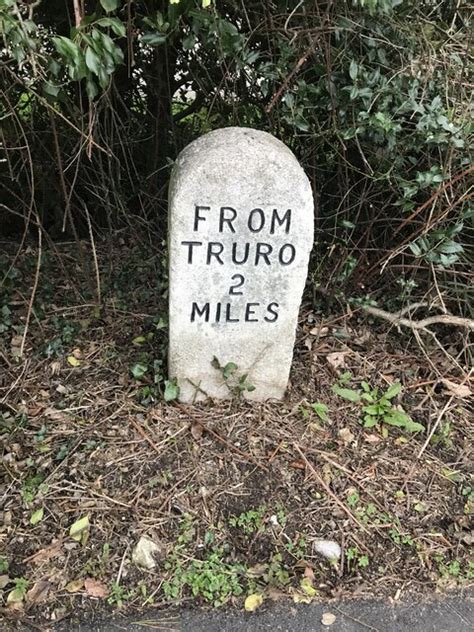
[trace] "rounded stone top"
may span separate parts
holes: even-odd
[[[202,151],[212,147],[218,148],[225,146],[228,151],[232,151],[236,144],[255,148],[259,146],[267,148],[271,146],[277,151],[282,151],[289,155],[297,162],[297,160],[292,151],[281,141],[272,135],[270,133],[252,128],[231,126],[224,128],[220,128],[207,133],[190,143],[180,154],[184,157],[189,152],[191,153],[197,150]]]
[[[307,191],[310,187],[309,180],[294,154],[284,143],[267,132],[245,127],[229,127],[218,129],[207,133],[190,143],[178,156],[171,176],[170,189],[171,194],[181,182],[185,181],[193,186],[199,183],[219,182],[220,187],[225,188],[225,180],[237,180],[248,187],[252,182],[255,190],[264,187],[273,187],[275,191],[302,190]]]

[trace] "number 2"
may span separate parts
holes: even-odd
[[[242,287],[245,281],[244,276],[240,274],[234,274],[230,279],[235,280],[235,284],[230,286],[229,293],[231,295],[243,295],[243,291],[235,291],[239,288]]]

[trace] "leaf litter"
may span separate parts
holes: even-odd
[[[0,513],[0,574],[4,579],[0,600],[8,616],[29,616],[48,623],[72,612],[86,614],[108,606],[139,611],[145,603],[158,609],[191,599],[197,590],[196,604],[206,602],[201,584],[190,574],[194,564],[218,582],[232,573],[244,593],[227,595],[223,602],[243,609],[246,597],[327,600],[348,596],[380,596],[420,595],[472,585],[472,518],[474,499],[471,468],[474,439],[470,399],[472,381],[447,363],[444,355],[436,346],[429,350],[431,361],[444,372],[442,385],[421,352],[403,337],[372,326],[369,336],[364,322],[347,317],[344,337],[332,335],[331,314],[315,314],[309,304],[302,307],[288,397],[283,402],[259,404],[231,401],[187,407],[159,400],[142,403],[141,392],[149,383],[150,361],[141,357],[156,329],[153,318],[166,315],[166,300],[157,305],[155,287],[159,272],[151,267],[136,285],[132,274],[125,309],[111,293],[99,311],[78,299],[73,283],[55,293],[53,306],[46,300],[41,326],[31,325],[24,359],[13,359],[11,339],[0,340],[0,359],[9,358],[0,382],[0,433],[3,495]],[[400,382],[402,408],[434,434],[425,448],[426,433],[405,434],[398,429],[362,428],[358,396],[340,397],[333,387],[357,393],[363,380],[385,393],[392,383]],[[155,567],[140,568],[132,562],[133,545],[145,533],[160,544],[160,554],[154,555]],[[79,323],[76,338],[55,357],[47,357],[43,351],[65,321]],[[62,267],[48,273],[59,280],[65,271],[76,278],[75,260],[64,245]],[[322,541],[333,542],[340,555],[330,558],[318,551]],[[110,259],[127,260],[122,248],[102,253],[102,266]],[[176,598],[164,593],[163,580],[179,582]],[[27,300],[14,306],[19,320],[27,311]],[[339,384],[342,371],[351,373],[350,383]],[[131,243],[129,261],[136,261],[137,245]],[[181,567],[186,581],[179,585]],[[72,367],[69,356],[81,362]],[[25,288],[32,286],[25,272]]]

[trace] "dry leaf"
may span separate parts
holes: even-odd
[[[151,570],[156,567],[156,563],[155,556],[160,556],[162,553],[161,547],[153,541],[145,536],[141,536],[138,542],[132,552],[132,561],[137,567],[148,570]]]
[[[46,547],[41,549],[34,554],[28,558],[22,561],[25,562],[30,562],[36,564],[48,561],[53,558],[60,553],[62,546],[62,540],[56,540]]]
[[[11,581],[9,576],[7,575],[0,575],[0,590],[4,589],[10,582]]]
[[[292,461],[289,465],[291,468],[296,469],[305,470],[306,468],[304,461],[300,460],[294,460],[296,461]]]
[[[300,586],[305,595],[309,597],[314,597],[317,593],[316,589],[314,588],[312,584],[312,580],[308,577],[307,578],[306,576],[302,578],[300,582]]]
[[[26,601],[30,604],[40,603],[46,601],[49,592],[53,586],[53,584],[46,580],[38,580],[34,585],[26,594]]]
[[[349,353],[346,351],[342,352],[335,352],[327,354],[326,359],[330,367],[334,370],[346,367],[345,362],[345,356]]]
[[[67,355],[67,360],[68,364],[72,366],[72,367],[76,367],[80,366],[81,362],[73,355],[69,355],[68,357]]]
[[[204,429],[202,425],[198,422],[193,422],[191,426],[191,434],[196,441],[200,439],[201,439]]]
[[[84,586],[84,579],[76,579],[78,580],[73,580],[68,583],[65,587],[65,590],[69,593],[75,593],[81,591]]]
[[[332,613],[326,612],[328,613],[324,613],[322,617],[321,622],[324,626],[329,626],[333,624],[336,620],[336,616]]]
[[[329,334],[329,328],[327,327],[322,327],[316,326],[311,329],[309,333],[314,336],[325,337]]]
[[[332,481],[333,477],[333,471],[331,465],[328,463],[324,463],[322,467],[322,477],[324,481],[327,485],[330,485]]]
[[[84,580],[84,587],[88,595],[99,598],[105,598],[109,595],[109,591],[106,585],[98,580],[89,577]]]
[[[468,398],[472,396],[471,389],[466,385],[462,384],[458,384],[450,380],[446,379],[442,379],[441,381],[449,393],[451,395],[458,398]]]
[[[44,516],[44,508],[41,507],[41,508],[37,510],[31,515],[30,520],[30,524],[34,526],[42,520]]]
[[[23,337],[19,335],[15,336],[13,336],[11,340],[11,346],[14,347],[21,347]]]
[[[6,602],[9,609],[18,610],[23,609],[24,603],[24,599],[25,595],[24,591],[19,588],[15,588],[8,594]]]
[[[51,361],[50,367],[52,375],[55,375],[59,373],[61,369],[61,362],[59,361],[53,361],[52,363]]]
[[[338,433],[340,437],[343,441],[345,445],[349,445],[353,443],[355,439],[355,435],[351,432],[349,428],[345,427],[341,429],[340,429]]]
[[[83,545],[87,542],[90,524],[88,515],[80,518],[72,524],[69,530],[69,534],[72,539],[83,544]]]
[[[245,600],[244,607],[247,612],[253,612],[259,607],[260,607],[263,602],[263,595],[255,593],[248,596]]]
[[[312,582],[314,581],[315,577],[313,569],[311,567],[307,566],[304,571],[304,577],[305,577],[309,578]]]
[[[379,435],[371,434],[368,435],[364,434],[363,437],[365,442],[373,444],[378,443],[382,440],[380,436]]]
[[[302,603],[307,604],[311,603],[312,599],[312,597],[308,595],[303,592],[291,587],[290,590],[290,594],[292,594],[292,596],[294,603]]]
[[[246,574],[247,577],[256,578],[262,577],[267,571],[268,569],[268,565],[263,563],[259,563],[247,569]]]

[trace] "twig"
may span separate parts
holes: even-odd
[[[128,552],[129,548],[129,544],[127,544],[125,551],[122,557],[121,563],[119,568],[116,580],[116,584],[119,586],[122,575],[124,567],[126,556]]]
[[[84,205],[88,227],[91,243],[95,271],[97,292],[97,301],[100,306],[102,301],[101,296],[101,284],[99,267],[97,254],[96,250],[95,243],[90,216],[87,206],[88,205]]]
[[[336,606],[332,606],[332,609],[336,610],[338,612],[344,617],[345,617],[374,632],[380,632],[380,629],[374,627],[355,617],[354,616],[347,613],[340,609]]]
[[[426,208],[439,197],[439,195],[445,191],[449,187],[474,171],[474,166],[472,166],[442,184],[435,192],[432,196],[421,205],[407,218],[397,227],[393,234],[394,236],[400,232],[405,226],[411,222]]]
[[[426,330],[430,325],[437,324],[443,324],[467,328],[474,331],[474,320],[456,316],[449,314],[444,314],[437,316],[431,316],[421,320],[417,321],[401,317],[400,314],[394,314],[373,306],[362,306],[363,310],[368,313],[379,318],[386,320],[397,326],[404,326],[416,330]]]
[[[215,431],[205,424],[199,418],[198,422],[202,427],[204,431],[208,433],[221,443],[247,460],[255,465],[259,468],[265,471],[268,471],[268,468],[263,465],[256,460],[251,455],[247,454],[226,440],[222,437]],[[190,416],[195,418],[185,406],[178,402],[175,402],[175,405],[179,408],[186,414]]]
[[[19,352],[19,356],[23,358],[24,349],[28,332],[31,316],[38,286],[41,266],[42,252],[42,231],[40,227],[38,227],[38,251],[35,274],[34,282],[28,307],[24,330],[22,338]]]
[[[291,82],[295,76],[299,71],[310,55],[314,52],[316,45],[317,41],[314,41],[298,61],[293,69],[284,81],[276,93],[275,93],[270,102],[265,108],[265,112],[268,114],[270,113],[279,101]]]
[[[130,422],[135,428],[139,433],[149,444],[158,455],[162,456],[162,454],[156,445],[148,435],[143,429],[137,421],[132,418],[129,419]]]
[[[334,494],[330,488],[326,483],[320,476],[312,465],[308,460],[305,455],[300,448],[298,444],[295,443],[294,446],[297,451],[314,477],[327,493],[339,506],[349,517],[352,521],[356,524],[366,533],[371,535],[369,530],[362,524],[338,497]]]
[[[420,458],[430,442],[444,415],[450,406],[454,398],[454,395],[452,395],[447,402],[439,414],[436,420],[431,429],[429,434],[424,443],[417,456],[417,459],[421,459]]]

